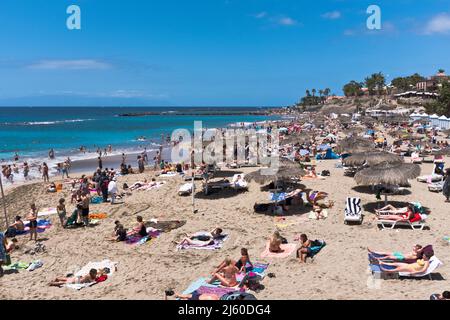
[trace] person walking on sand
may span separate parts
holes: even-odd
[[[118,192],[117,184],[116,179],[117,178],[112,178],[112,179],[108,184],[108,193],[111,197],[111,205],[114,205],[115,203],[115,199]]]
[[[29,220],[30,228],[30,241],[33,240],[33,234],[35,237],[35,241],[37,241],[37,225],[38,211],[36,206],[35,203],[31,203],[30,208],[30,212],[28,216],[27,215],[27,220]]]
[[[49,182],[49,169],[46,163],[44,162],[42,166],[42,175],[44,182]]]
[[[64,176],[65,174],[67,178],[71,178],[69,176],[69,168],[70,166],[67,160],[62,164],[62,177],[64,181]]]
[[[447,169],[446,172],[445,177],[446,175],[445,181],[443,187],[443,193],[446,198],[445,202],[449,203],[450,201],[450,169]]]

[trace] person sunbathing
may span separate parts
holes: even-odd
[[[192,235],[186,234],[186,237],[181,240],[178,244],[181,245],[189,244],[187,245],[205,246],[214,244],[214,241],[223,237],[223,233],[222,235],[223,230],[220,228],[216,228],[209,232],[200,232]]]
[[[137,236],[144,237],[148,235],[145,224],[144,224],[142,216],[137,216],[136,218],[137,222],[136,226],[126,235],[131,236]]]
[[[407,206],[407,211],[404,213],[390,214],[379,216],[378,215],[378,219],[386,220],[399,221],[408,221],[411,223],[417,222],[423,219],[422,218],[421,216],[418,212],[414,212],[414,210],[408,207]]]
[[[9,226],[5,234],[6,237],[14,237],[18,234],[21,234],[25,233],[25,226],[20,216],[16,216],[15,218],[15,222]]]
[[[51,286],[57,286],[59,287],[66,284],[83,284],[95,282],[98,272],[96,269],[91,269],[88,275],[84,276],[64,277],[57,277],[57,278],[48,284]]]
[[[415,263],[411,264],[403,263],[397,262],[399,263],[394,263],[380,262],[380,269],[385,272],[390,273],[404,272],[412,275],[417,274],[424,273],[428,268],[430,264],[429,259],[435,254],[431,252],[426,252],[423,257],[423,259],[418,259]],[[386,269],[386,266],[396,267],[393,269]]]
[[[245,273],[249,272],[253,269],[253,265],[250,260],[249,256],[248,251],[246,248],[242,248],[241,251],[241,256],[237,261],[233,261],[234,267],[235,265],[238,269],[240,273]],[[226,266],[226,260],[225,260],[217,267],[213,273],[213,275],[216,273],[221,272]]]
[[[311,246],[312,246],[311,242],[308,238],[306,234],[302,234],[301,236],[300,234],[300,247],[297,251],[297,258],[299,258],[301,263],[306,263],[306,260],[309,254],[310,256],[311,252]]]
[[[52,182],[48,187],[47,190],[47,192],[53,193],[57,192],[56,184]]]
[[[394,207],[394,206],[390,204],[380,209],[375,209],[376,214],[378,215],[382,214],[393,215],[401,215],[407,213],[410,208],[409,207],[409,206],[398,208]]]
[[[311,168],[312,169],[308,170],[308,175],[307,173],[304,177],[310,178],[314,178],[314,179],[318,177],[316,173],[316,171],[315,166],[311,166]]]
[[[219,280],[221,284],[222,285],[226,287],[233,287],[239,284],[235,276],[239,273],[239,269],[234,265],[232,260],[230,258],[226,258],[225,261],[225,265],[222,269],[221,272],[217,272],[213,274],[212,278],[208,281],[209,285],[218,280]]]
[[[423,247],[418,244],[413,247],[413,248],[412,252],[404,254],[400,252],[378,252],[374,251],[369,248],[368,247],[368,252],[377,255],[382,257],[373,257],[377,260],[395,260],[400,261],[411,260],[415,260],[419,259],[419,255],[422,256],[421,252]]]
[[[283,243],[283,239],[278,231],[275,231],[269,241],[269,251],[272,253],[281,253],[285,251],[282,249],[281,248],[281,244]]]
[[[314,205],[313,207],[313,211],[315,214],[317,220],[324,219],[326,219],[326,216],[325,216],[322,208],[318,205]]]
[[[147,186],[148,184],[148,183],[147,179],[144,179],[144,182],[139,181],[134,183],[133,185],[129,186],[129,189],[132,191],[136,190],[144,186]]]

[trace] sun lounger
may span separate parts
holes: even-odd
[[[433,175],[423,176],[417,177],[417,181],[426,183],[433,182],[438,182],[443,180],[443,176],[442,175],[432,174]]]
[[[390,220],[383,220],[381,216],[377,222],[378,226],[379,226],[383,229],[393,229],[397,226],[408,226],[412,228],[414,230],[423,230],[426,224],[423,218],[419,221],[415,222],[411,222],[407,220],[406,221],[402,220],[398,221]]]
[[[429,183],[428,184],[428,190],[431,192],[442,192],[444,183],[444,181],[439,181],[441,182]]]
[[[348,224],[350,222],[356,222],[361,224],[363,220],[363,214],[361,206],[361,200],[360,198],[356,198],[348,197],[346,201],[346,207],[344,211],[345,213],[344,224]]]
[[[382,270],[379,265],[371,264],[369,266],[373,276],[382,279],[387,279],[394,278],[392,279],[407,278],[417,278],[415,279],[427,278],[432,281],[432,275],[436,270],[438,268],[444,264],[434,255],[430,260],[430,264],[427,270],[423,273],[413,274],[405,272],[395,273],[389,273]]]

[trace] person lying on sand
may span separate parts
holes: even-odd
[[[425,272],[428,268],[430,264],[429,259],[435,254],[432,252],[426,252],[423,257],[423,259],[418,259],[415,263],[411,264],[403,263],[392,263],[380,262],[380,269],[385,272],[390,273],[405,272],[411,274],[419,274]],[[385,266],[389,266],[396,267],[393,269],[386,269]]]
[[[57,286],[59,287],[66,284],[80,284],[91,283],[95,281],[97,277],[98,271],[95,269],[91,269],[88,275],[84,276],[70,277],[57,277],[56,279],[49,283],[49,286]]]
[[[212,278],[207,282],[211,284],[216,281],[219,280],[221,284],[222,285],[226,287],[233,287],[237,285],[238,283],[236,276],[239,272],[239,269],[234,265],[232,260],[230,258],[226,258],[225,261],[225,265],[222,269],[221,272],[217,272],[213,274]]]
[[[419,259],[419,255],[422,256],[421,252],[422,250],[422,246],[418,244],[413,247],[413,248],[412,252],[404,254],[400,252],[376,252],[368,248],[368,252],[374,254],[382,256],[374,259],[378,260],[396,260],[401,261],[408,260]]]
[[[241,251],[241,256],[237,261],[233,261],[234,266],[238,267],[239,273],[245,273],[249,272],[253,269],[253,265],[250,260],[249,256],[248,251],[246,248],[242,248]],[[213,273],[213,275],[216,273],[223,271],[223,270],[226,266],[226,260],[225,260],[217,267]]]
[[[271,238],[269,240],[269,251],[272,253],[281,253],[285,251],[282,249],[281,248],[281,244],[283,243],[283,239],[278,231],[275,231]]]
[[[223,230],[220,228],[216,228],[209,232],[200,232],[192,235],[186,234],[186,237],[181,240],[178,244],[178,245],[182,245],[186,244],[200,246],[206,246],[214,243],[214,240],[219,239],[223,236],[222,234]]]
[[[318,220],[327,218],[324,215],[323,210],[320,206],[316,205],[314,205],[313,208],[314,213],[315,213],[317,221]]]

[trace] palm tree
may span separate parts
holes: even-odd
[[[328,97],[331,91],[329,88],[325,88],[323,92],[326,97]]]
[[[441,69],[438,70],[438,73],[442,74],[445,73],[445,70],[441,68]]]
[[[306,96],[309,97],[311,96],[310,92],[307,88],[306,92]]]
[[[316,89],[312,89],[312,93],[313,97],[315,97],[316,91]]]

